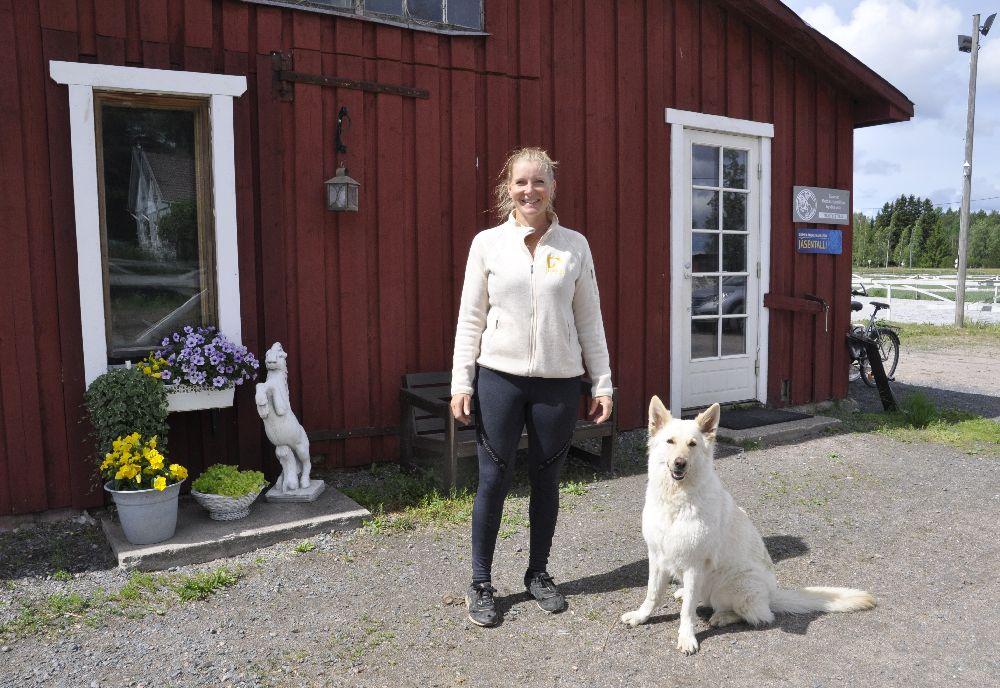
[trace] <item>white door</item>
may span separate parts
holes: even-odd
[[[673,257],[673,269],[682,271],[682,310],[672,315],[672,326],[681,328],[683,335],[682,407],[697,407],[713,403],[751,400],[757,397],[758,352],[760,220],[759,139],[685,129],[685,189],[671,189],[685,197],[683,251]]]

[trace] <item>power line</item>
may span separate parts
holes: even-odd
[[[932,203],[933,207],[938,207],[946,205],[951,205],[960,204],[961,200],[957,201]],[[977,199],[971,199],[970,203],[974,203],[984,201],[1000,199],[1000,196],[994,196],[992,197],[988,197]],[[879,206],[862,208],[855,208],[855,211],[874,210],[881,210],[885,204],[883,206]],[[891,205],[891,201],[886,203]]]

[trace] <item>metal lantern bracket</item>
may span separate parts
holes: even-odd
[[[274,92],[281,101],[294,101],[293,83],[302,83],[388,94],[421,99],[430,99],[430,94],[428,90],[404,86],[357,80],[333,76],[317,75],[294,71],[291,53],[271,51]]]

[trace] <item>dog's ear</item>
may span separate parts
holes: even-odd
[[[658,396],[654,395],[650,401],[649,410],[649,433],[651,436],[669,422],[672,418],[670,411],[666,408]]]
[[[719,404],[715,403],[707,409],[697,416],[695,420],[701,432],[709,438],[714,438],[719,422],[721,412]]]

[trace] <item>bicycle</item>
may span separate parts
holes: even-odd
[[[852,334],[874,340],[878,346],[886,375],[889,380],[894,380],[893,376],[898,363],[900,341],[897,333],[883,322],[877,321],[878,312],[883,309],[888,309],[889,305],[883,302],[872,301],[873,311],[866,325],[852,325],[851,330]],[[876,383],[865,348],[851,343],[851,362],[849,368],[849,382],[853,382],[860,378],[868,387],[876,387]],[[860,283],[861,291],[851,289],[852,296],[868,296],[865,286]],[[852,300],[852,312],[861,312],[865,306],[860,302]]]

